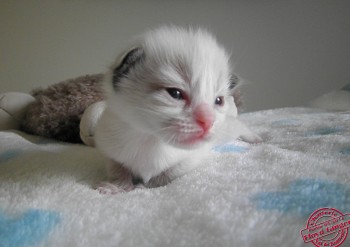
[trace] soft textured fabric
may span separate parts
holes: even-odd
[[[203,162],[203,166],[163,187],[152,189],[139,189],[126,193],[111,196],[100,194],[91,187],[104,178],[104,158],[92,147],[57,142],[39,137],[30,136],[17,131],[0,131],[0,246],[20,247],[25,246],[82,246],[86,247],[123,246],[278,246],[313,246],[304,243],[299,230],[305,229],[308,216],[317,209],[323,207],[333,207],[345,213],[350,212],[350,112],[330,112],[308,108],[287,108],[244,114],[240,118],[265,140],[262,144],[250,145],[240,141],[234,141],[213,147],[211,157]],[[349,236],[342,246],[350,246]]]

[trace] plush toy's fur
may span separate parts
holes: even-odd
[[[81,117],[87,107],[96,102],[104,99],[104,95],[101,84],[103,78],[103,74],[97,74],[84,76],[54,84],[46,89],[40,89],[33,92],[36,101],[29,105],[28,109],[21,123],[21,129],[26,132],[33,134],[56,139],[61,141],[74,142],[81,142],[79,131],[79,125]]]

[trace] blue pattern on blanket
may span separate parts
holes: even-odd
[[[8,150],[4,152],[0,153],[0,163],[2,163],[14,158],[20,155],[23,151],[19,149],[12,149]]]
[[[17,247],[32,246],[44,240],[48,235],[60,221],[60,217],[58,213],[49,211],[34,209],[28,210],[18,217],[13,217],[8,215],[0,210],[0,247]]]
[[[309,216],[314,211],[322,207],[333,207],[344,212],[350,212],[350,187],[343,184],[332,181],[317,179],[299,179],[290,183],[287,190],[271,192],[261,192],[255,195],[252,199],[257,205],[258,209],[271,210],[277,210],[284,213],[296,213],[302,216]]]
[[[248,148],[243,146],[241,146],[234,144],[229,143],[227,144],[219,145],[214,147],[213,149],[215,152],[222,153],[242,153],[248,151]]]
[[[341,155],[342,154],[346,155],[350,155],[350,147],[347,147],[340,150]]]
[[[342,127],[339,126],[335,127],[329,127],[316,129],[308,132],[306,132],[306,136],[316,136],[327,135],[338,134],[345,131],[346,130]]]

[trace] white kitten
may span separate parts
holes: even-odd
[[[132,190],[137,182],[142,181],[145,186],[150,187],[161,186],[197,167],[213,145],[214,140],[228,127],[232,130],[227,132],[232,139],[243,133],[251,137],[253,141],[258,141],[258,137],[252,133],[236,120],[237,111],[231,95],[235,83],[231,79],[229,58],[224,50],[209,33],[201,30],[189,30],[173,27],[169,28],[164,27],[145,34],[135,46],[113,65],[105,78],[108,96],[106,108],[96,128],[96,146],[109,158],[108,173],[110,181],[98,185],[98,190],[102,193],[115,193]],[[230,125],[226,120],[227,115],[231,115]]]

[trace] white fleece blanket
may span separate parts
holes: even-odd
[[[47,246],[82,246],[86,247],[121,246],[276,246],[314,246],[303,242],[300,231],[306,227],[306,222],[310,214],[321,207],[333,207],[344,213],[350,212],[350,112],[330,112],[308,108],[286,108],[245,114],[240,118],[265,140],[262,144],[250,145],[240,141],[234,141],[213,148],[211,158],[204,162],[202,167],[176,180],[164,187],[152,189],[138,189],[131,192],[112,196],[99,194],[92,186],[104,178],[103,157],[94,149],[86,146],[61,143],[39,137],[30,136],[18,131],[0,131],[0,247]],[[350,246],[350,235],[343,245]]]

